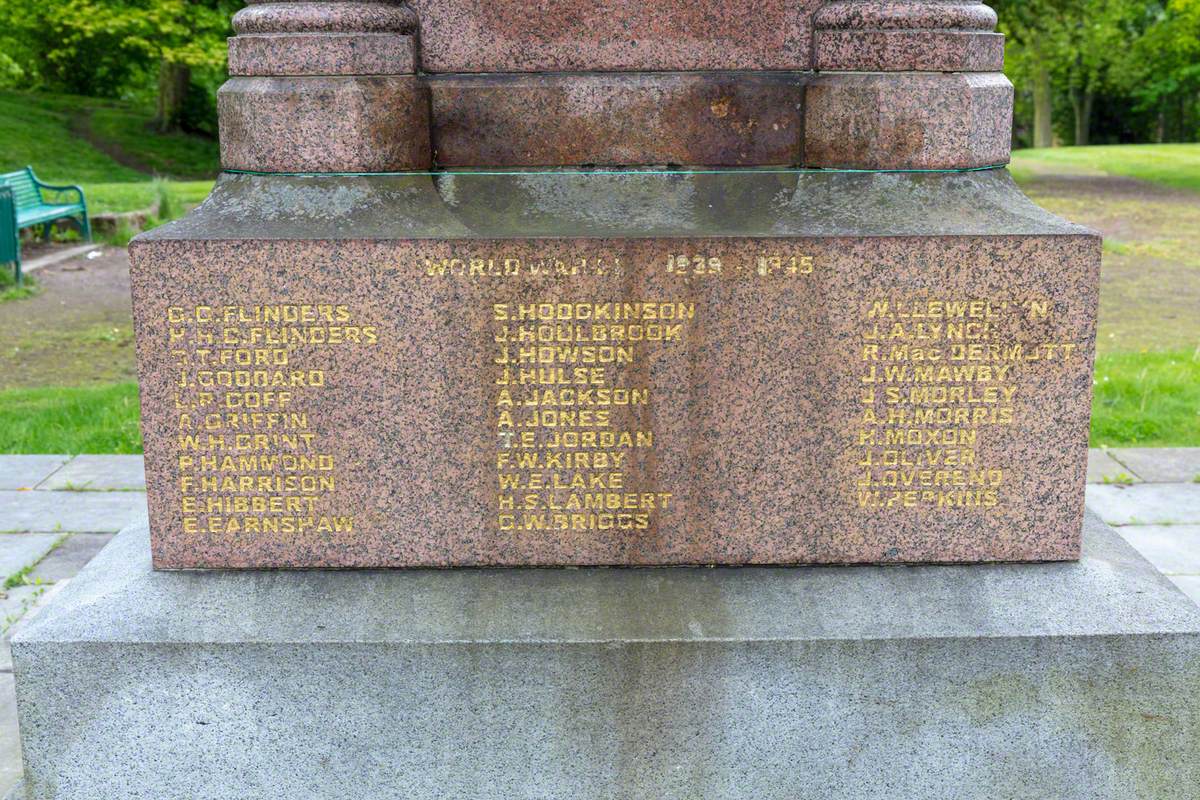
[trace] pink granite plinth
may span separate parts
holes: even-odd
[[[1011,146],[1012,85],[1002,73],[820,73],[809,83],[806,95],[805,165],[814,167],[876,169],[967,169],[1008,163]]]
[[[272,172],[385,172],[427,169],[431,163],[428,89],[413,76],[341,76],[333,77],[232,77],[218,92],[222,165],[227,169]]]
[[[751,7],[725,0],[662,0],[658,2],[625,1],[600,4],[586,0],[550,0],[533,4],[523,0],[411,0],[420,24],[422,69],[431,73],[464,72],[734,70],[738,69],[801,70],[809,67],[811,42],[810,14],[821,5],[820,0],[762,0]]]
[[[911,176],[835,176],[799,189],[776,176],[724,175],[647,177],[622,190],[619,177],[394,178],[311,184],[242,177],[189,219],[133,243],[132,274],[154,562],[160,568],[477,566],[482,565],[891,563],[1071,559],[1079,553],[1099,260],[1098,238],[1050,219],[995,179],[956,175],[918,185]],[[995,232],[954,234],[954,224],[981,231],[980,204],[998,219]],[[936,199],[948,191],[976,200],[958,207]],[[848,223],[882,191],[892,198]],[[841,225],[841,234],[785,233]],[[947,233],[897,234],[905,226]]]
[[[415,45],[413,36],[386,32],[382,33],[275,33],[237,36],[229,39],[229,73],[233,76],[307,76],[368,75],[401,75],[414,73],[416,68]]]
[[[586,74],[447,76],[431,80],[434,152],[437,165],[449,168],[490,165],[525,166],[667,164],[726,166],[799,164],[802,156],[804,76],[796,73],[590,73]]]

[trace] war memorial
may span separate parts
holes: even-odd
[[[993,11],[978,2],[579,0],[253,2],[236,14],[220,108],[223,173],[209,198],[185,218],[141,236],[130,247],[150,523],[123,531],[12,643],[28,800],[355,798],[653,799],[1200,798],[1200,610],[1083,506],[1101,246],[1098,235],[1038,209],[1007,175],[1013,96]]]

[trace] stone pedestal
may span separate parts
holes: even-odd
[[[1091,520],[1081,561],[1064,564],[900,567],[173,573],[152,570],[145,527],[121,533],[12,644],[26,767],[26,800],[116,800],[131,798],[230,800],[465,799],[694,800],[698,798],[932,800],[1189,798],[1200,784],[1200,611],[1108,528]]]
[[[744,170],[704,173],[643,171],[363,176],[228,176],[190,217],[142,236],[130,246],[154,561],[164,569],[829,563],[1058,560],[1077,557],[1082,513],[1100,243],[1097,236],[1034,207],[1001,170],[923,175]]]

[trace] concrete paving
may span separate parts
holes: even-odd
[[[1106,451],[1095,449],[1089,451],[1087,470],[1087,483],[1091,484],[1096,483],[1132,483],[1137,481],[1125,466],[1114,458]]]
[[[27,274],[49,266],[54,265],[91,252],[101,250],[100,246],[93,243],[88,243],[65,249],[57,250],[41,257],[25,262],[23,266],[23,272]]]
[[[19,575],[21,580],[0,594],[0,738],[0,797],[4,797],[21,776],[20,748],[17,736],[8,638],[42,608],[107,543],[113,533],[145,517],[144,473],[140,456],[0,456],[0,583]],[[1200,481],[1200,448],[1158,449],[1124,448],[1089,452],[1087,499],[1089,507],[1112,526],[1185,593],[1200,604]]]
[[[1111,458],[1125,467],[1127,471],[1146,482],[1173,483],[1200,483],[1200,448],[1115,448],[1104,452]]]
[[[1200,525],[1129,525],[1118,528],[1124,538],[1165,574],[1172,576],[1200,576]]]
[[[23,569],[42,560],[62,537],[60,533],[0,533],[0,584]]]
[[[1135,525],[1169,525],[1200,524],[1200,484],[1142,483],[1128,486],[1114,485],[1091,485],[1087,487],[1087,504],[1105,521],[1114,526]]]
[[[37,485],[36,489],[54,491],[66,490],[70,491],[145,490],[145,477],[142,455],[81,455],[72,459]]]
[[[140,514],[146,515],[145,496],[143,492],[96,492],[0,491],[0,532],[116,532],[125,527]]]
[[[0,490],[26,490],[34,488],[71,460],[69,456],[55,455],[0,455]]]

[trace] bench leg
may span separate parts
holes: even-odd
[[[48,244],[51,240],[54,222],[45,222],[43,229],[43,240]]]
[[[89,216],[85,213],[81,215],[81,226],[84,240],[88,242],[92,242],[92,237]]]

